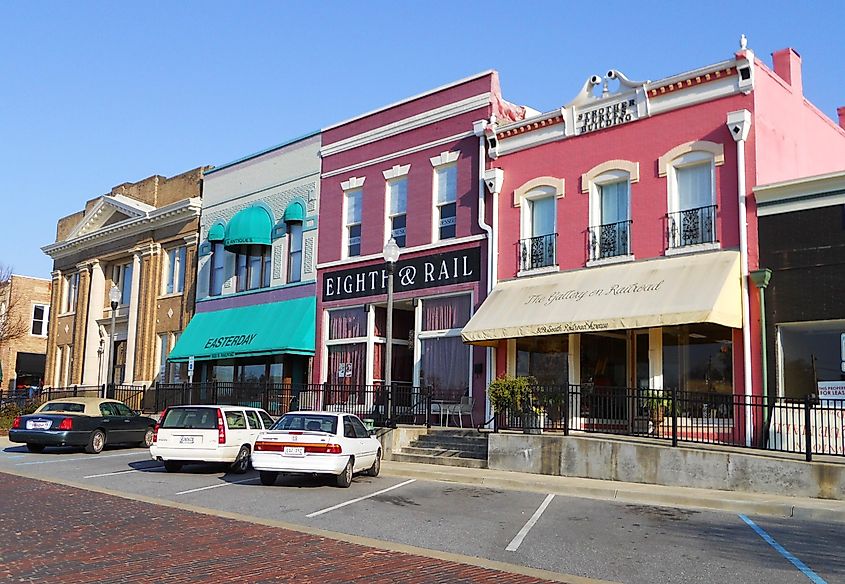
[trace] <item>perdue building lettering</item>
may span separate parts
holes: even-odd
[[[480,281],[480,253],[478,248],[470,248],[465,250],[397,261],[393,288],[398,292],[444,286],[455,284]],[[325,273],[323,278],[322,301],[342,300],[384,294],[387,290],[388,273],[384,264]]]

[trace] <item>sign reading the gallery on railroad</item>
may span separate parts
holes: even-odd
[[[478,247],[464,250],[414,258],[400,259],[395,267],[394,290],[400,292],[438,287],[470,282],[480,281],[480,252]],[[322,301],[342,300],[386,294],[387,290],[388,276],[386,267],[383,263],[369,266],[325,273],[323,277],[322,290]]]

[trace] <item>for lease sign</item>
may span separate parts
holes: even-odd
[[[829,381],[825,382],[818,382],[818,394],[820,400],[845,400],[845,381]]]

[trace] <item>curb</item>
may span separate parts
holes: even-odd
[[[805,499],[723,491],[627,483],[570,477],[513,473],[505,471],[489,471],[474,469],[470,473],[456,467],[432,468],[419,468],[425,465],[383,461],[381,473],[391,476],[474,485],[507,490],[517,490],[598,500],[616,501],[620,503],[689,508],[694,509],[789,518],[845,522],[845,501]]]

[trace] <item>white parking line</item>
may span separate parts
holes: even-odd
[[[84,479],[96,478],[108,476],[119,475],[137,472],[140,472],[140,469],[132,469],[128,470],[118,471],[112,472],[99,474],[84,476]]]
[[[379,495],[398,488],[411,483],[415,482],[416,479],[410,479],[406,481],[367,495],[350,500],[306,515],[307,518],[311,518],[331,511],[366,499]]]
[[[174,494],[176,495],[188,494],[191,493],[211,489],[228,486],[234,484],[239,484],[258,480],[258,477],[252,477],[254,478],[245,479],[237,481],[225,482],[218,484],[197,488],[178,492]]]
[[[20,463],[18,463],[14,466],[31,465],[66,462],[88,460],[99,460],[107,458],[115,457],[136,456],[142,453],[138,452],[125,453],[108,455],[92,455],[84,457],[66,458],[58,458]]]
[[[549,494],[532,516],[519,532],[508,545],[505,549],[507,551],[516,551],[519,547],[526,536],[531,529],[537,522],[554,497],[554,494]]]

